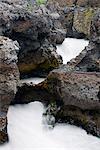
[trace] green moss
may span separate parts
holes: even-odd
[[[30,0],[28,0],[28,4],[26,9],[31,12],[33,11],[33,6]]]
[[[84,8],[83,10],[78,9],[78,11],[76,11],[74,18],[74,26],[76,30],[80,33],[84,33],[88,39],[90,36],[90,30],[91,22],[96,10],[92,9],[94,8],[86,7],[88,8]]]
[[[47,70],[50,69],[50,70],[55,68],[59,66],[58,60],[54,58],[55,59],[50,60],[46,60],[46,61],[39,65],[39,68]]]
[[[94,10],[91,8],[87,8],[84,13],[84,23],[83,23],[86,30],[85,34],[91,35],[90,34],[90,28],[92,19],[94,15]]]
[[[46,2],[46,0],[36,0],[36,1],[38,5],[45,4]]]
[[[27,73],[31,71],[36,69],[37,67],[37,65],[32,63],[28,64],[23,63],[19,63],[18,65],[20,72],[24,73],[27,72]]]
[[[93,17],[94,11],[92,8],[87,8],[89,9],[86,9],[85,13],[86,19]]]

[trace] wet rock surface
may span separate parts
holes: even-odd
[[[16,66],[17,60],[17,55],[19,48],[19,43],[18,45],[17,41],[13,41],[8,38],[1,36],[0,37],[0,145],[8,140],[7,129],[7,114],[10,103],[13,100],[17,90],[17,86],[19,78],[19,73],[17,65]]]

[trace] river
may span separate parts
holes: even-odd
[[[45,108],[42,103],[38,102],[34,102],[28,104],[20,105],[10,106],[8,114],[8,126],[9,142],[1,147],[0,146],[0,150],[99,150],[100,148],[100,139],[91,135],[88,135],[85,130],[82,129],[78,127],[66,124],[58,124],[52,129],[49,128],[47,124],[43,122],[43,117],[42,115],[45,110]],[[63,58],[63,62],[64,64],[68,61],[76,56],[81,52],[84,47],[88,45],[88,41],[77,39],[66,38],[62,45],[57,46],[57,51]],[[22,82],[32,82],[35,84],[39,83],[45,79],[42,78],[33,78],[24,80],[20,81]]]

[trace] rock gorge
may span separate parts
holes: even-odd
[[[65,65],[61,65],[58,69],[56,69],[50,72],[45,81],[37,85],[29,84],[23,84],[19,86],[19,89],[16,95],[16,97],[13,103],[26,103],[38,100],[39,101],[44,102],[47,106],[50,105],[49,108],[51,111],[51,113],[49,109],[49,113],[55,116],[57,122],[66,122],[80,126],[86,130],[87,132],[97,136],[100,137],[100,38],[100,12],[98,12],[91,23],[91,36],[89,44],[77,57],[73,59]],[[52,103],[55,107],[53,113],[52,108]]]
[[[8,140],[7,127],[7,113],[10,103],[15,104],[19,103],[19,104],[32,102],[37,100],[43,102],[46,106],[50,105],[50,114],[54,115],[56,122],[66,122],[77,125],[85,129],[87,132],[99,137],[100,137],[100,9],[100,5],[99,1],[95,1],[95,3],[91,0],[65,0],[59,1],[49,0],[45,5],[41,5],[31,4],[25,0],[1,0],[0,3],[0,145]],[[62,58],[57,54],[56,49],[56,44],[61,44],[64,40],[66,36],[80,38],[89,38],[89,45],[74,59],[73,59],[65,65],[61,65],[62,63]],[[47,77],[45,81],[37,85],[29,84],[19,84],[19,77],[23,78],[35,76]],[[52,103],[54,107],[54,110],[52,110]]]

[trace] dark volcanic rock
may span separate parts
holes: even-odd
[[[8,140],[7,129],[7,114],[8,108],[10,104],[10,103],[14,98],[15,94],[17,90],[16,88],[19,78],[19,73],[17,65],[16,66],[17,60],[17,53],[19,49],[19,46],[17,42],[15,40],[14,42],[11,40],[5,37],[0,36],[0,144],[7,141]]]
[[[85,7],[83,8],[80,7],[76,8],[74,12],[73,25],[72,29],[73,31],[73,36],[75,36],[75,32],[79,37],[79,35],[84,37],[89,38],[90,36],[90,28],[92,19],[96,11],[96,10],[90,7],[90,8]]]
[[[97,136],[100,137],[100,99],[99,95],[100,91],[100,73],[95,73],[75,72],[67,72],[63,69],[58,69],[51,72],[48,77],[46,83],[44,83],[45,88],[49,91],[51,95],[55,95],[53,97],[57,98],[56,99],[57,106],[60,107],[60,110],[56,113],[55,118],[56,116],[57,121],[66,122],[80,126],[84,128],[87,132]]]
[[[92,72],[97,71],[95,72],[100,72],[100,10],[95,16],[91,24],[91,33],[90,31],[91,38],[89,44],[76,58],[71,60],[68,64],[69,65],[65,66],[66,70],[68,69],[69,70],[74,70],[88,72]]]
[[[91,35],[90,41],[96,44],[96,46],[97,44],[99,48],[100,48],[98,44],[100,44],[100,9],[96,14],[91,23],[91,28],[90,33],[91,31],[90,35]]]
[[[92,72],[97,71],[95,72],[100,72],[100,51],[99,49],[100,45],[98,45],[100,44],[96,45],[93,43],[89,43],[89,44],[77,57],[73,59],[65,65],[61,66],[61,68],[62,68],[66,71],[77,71],[88,72]]]
[[[40,101],[47,105],[48,106],[49,104],[49,115],[54,115],[56,120],[56,122],[67,122],[71,124],[76,124],[74,125],[80,126],[86,130],[87,132],[99,137],[100,137],[100,96],[99,98],[100,92],[100,73],[96,73],[68,72],[63,71],[65,70],[56,69],[49,74],[47,79],[43,82],[37,85],[28,84],[24,84],[19,87],[15,98],[12,104],[21,103],[28,103],[34,101]],[[52,105],[54,105],[56,109],[52,110]],[[47,113],[48,115],[48,111],[47,109]]]
[[[73,59],[66,65],[61,66],[60,68],[55,70],[50,73],[47,79],[47,83],[46,81],[44,85],[49,92],[56,97],[56,102],[58,106],[61,106],[61,109],[56,114],[57,121],[66,122],[68,122],[72,124],[75,124],[84,128],[87,132],[97,136],[100,137],[100,85],[100,12],[98,12],[94,18],[91,24],[91,31],[90,33],[91,37],[89,45],[74,59]]]
[[[47,75],[48,72],[53,69],[60,65],[62,62],[62,58],[57,55],[55,46],[53,46],[57,43],[61,44],[63,41],[65,37],[65,33],[61,27],[61,26],[58,13],[50,13],[48,9],[44,6],[33,6],[31,5],[26,2],[23,7],[23,1],[17,0],[15,2],[11,3],[12,2],[7,0],[5,1],[0,2],[0,35],[4,35],[9,37],[14,40],[17,40],[20,45],[20,48],[18,65],[21,75],[21,77],[29,76],[33,76],[35,74],[41,76]]]
[[[96,13],[99,9],[100,8],[85,7],[70,7],[70,9],[73,9],[71,16],[72,20],[71,18],[71,28],[70,32],[67,32],[67,36],[69,36],[77,38],[83,38],[90,39],[91,36],[90,33],[91,22]],[[69,17],[68,18],[69,20]]]
[[[64,72],[64,71],[60,69],[55,69],[57,70],[52,71],[49,75],[47,79],[47,87],[50,88],[50,92],[55,94],[57,97],[57,94],[59,98],[58,99],[62,101],[64,105],[73,105],[80,108],[84,110],[85,109],[100,109],[100,100],[98,96],[100,83],[100,73],[94,73],[70,72]]]
[[[54,3],[54,4],[56,3],[60,6],[59,9],[62,22],[63,27],[66,29],[67,37],[82,38],[84,38],[89,39],[90,37],[90,30],[91,22],[93,18],[93,17],[98,10],[100,10],[100,2],[98,2],[98,0],[95,1],[95,2],[91,0],[61,0],[63,1],[57,0],[49,0],[48,3],[51,4],[49,3]]]
[[[15,99],[14,103],[18,102],[19,104],[18,98],[19,100],[21,96],[21,101],[22,103],[27,102],[30,98],[29,102],[30,101],[38,100],[44,102],[44,99],[48,101],[45,103],[50,105],[49,107],[49,111],[46,113],[50,112],[50,115],[54,115],[56,119],[57,122],[66,122],[80,126],[86,130],[87,132],[97,136],[100,137],[100,27],[100,12],[98,12],[94,18],[91,24],[91,34],[90,32],[91,38],[89,44],[76,58],[71,60],[67,65],[63,65],[49,73],[49,74],[46,80],[40,84],[33,86],[32,85],[28,86],[28,85],[20,87]],[[56,110],[52,111],[52,105],[54,106],[55,105]],[[32,98],[30,95],[33,93]],[[35,94],[35,99],[34,97]]]
[[[38,76],[42,76],[42,77],[46,76],[49,72],[50,70],[55,69],[53,68],[60,66],[58,65],[62,64],[62,60],[60,56],[58,55],[57,55],[56,51],[56,47],[52,46],[47,40],[40,48],[38,51],[30,51],[30,53],[22,54],[24,53],[19,54],[19,64],[18,62],[19,69],[21,73],[22,78],[23,77],[27,76],[25,77]]]
[[[26,103],[26,104],[30,102],[36,101],[40,101],[41,102],[45,105],[48,105],[53,98],[54,100],[54,98],[51,93],[51,96],[48,90],[46,90],[46,89],[43,85],[42,83],[38,84],[39,85],[34,85],[31,83],[22,83],[18,86],[18,90],[16,94],[15,98],[12,102],[12,104],[22,104]]]

